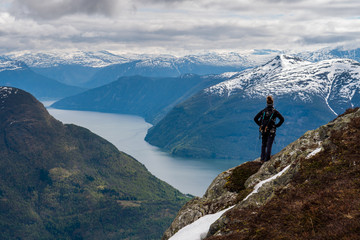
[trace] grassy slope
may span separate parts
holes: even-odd
[[[20,238],[25,239],[123,239],[131,237],[131,239],[158,239],[169,224],[178,210],[186,201],[185,196],[175,189],[151,175],[142,164],[131,157],[118,151],[113,145],[86,129],[73,125],[64,125],[51,117],[43,106],[28,94],[19,90],[17,94],[10,95],[2,104],[2,108],[0,112],[0,146],[2,150],[0,160],[0,239]]]

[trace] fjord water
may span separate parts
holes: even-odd
[[[112,143],[120,150],[132,156],[145,165],[148,170],[158,178],[167,182],[184,193],[188,193],[197,196],[202,196],[215,177],[220,173],[232,167],[239,165],[239,161],[199,159],[187,159],[174,157],[147,143],[144,138],[151,124],[145,122],[143,118],[130,115],[115,114],[95,112],[63,110],[48,108],[49,113],[54,117],[64,123],[72,123],[87,128]],[[46,102],[43,102],[46,107],[50,104]]]

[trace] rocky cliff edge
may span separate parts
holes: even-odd
[[[308,131],[300,138],[272,157],[270,161],[263,164],[258,159],[248,162],[219,174],[209,187],[203,198],[195,198],[189,202],[181,209],[168,230],[164,233],[163,240],[168,239],[181,229],[206,215],[216,213],[229,207],[234,206],[212,224],[205,239],[327,239],[331,238],[340,239],[345,236],[355,238],[360,237],[360,202],[359,198],[360,190],[360,108],[346,110],[347,111],[329,123],[314,130]]]

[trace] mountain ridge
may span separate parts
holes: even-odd
[[[228,53],[211,53],[181,56],[182,57],[162,54],[127,54],[121,55],[105,51],[92,52],[78,51],[69,51],[61,52],[54,51],[50,52],[46,52],[30,53],[32,52],[9,53],[3,57],[6,58],[25,62],[34,71],[47,77],[52,78],[64,83],[71,85],[89,88],[98,87],[109,83],[116,80],[120,77],[125,76],[142,75],[148,77],[177,77],[184,74],[196,74],[200,75],[209,74],[216,74],[231,71],[237,71],[258,65],[258,63],[263,63],[264,59],[268,59],[272,52],[262,55],[254,54],[250,53],[242,54],[232,52]]]
[[[299,93],[299,91],[304,92],[298,96],[302,101],[306,102],[310,100],[305,93],[309,94],[320,94],[325,100],[331,111],[336,115],[338,114],[333,110],[329,104],[329,100],[331,101],[332,90],[337,72],[343,71],[347,74],[349,74],[348,78],[352,78],[359,77],[360,73],[360,63],[353,60],[335,59],[322,61],[315,64],[298,58],[285,55],[280,55],[261,67],[249,70],[239,74],[238,78],[233,79],[213,86],[206,90],[211,93],[220,94],[224,91],[229,95],[234,91],[239,91],[244,90],[244,93],[248,96],[266,97],[268,95],[280,96],[284,94],[290,94],[294,92]],[[352,99],[360,85],[359,83],[353,81],[348,83],[347,89],[338,89],[339,93],[343,94],[342,98]],[[252,83],[247,82],[256,77],[261,78],[259,84],[252,88],[248,86]],[[286,80],[295,82],[289,86],[286,86]],[[327,78],[321,77],[327,73]],[[351,101],[349,107],[354,107]],[[339,87],[345,88],[344,84]],[[308,72],[313,74],[302,74]],[[315,87],[312,83],[318,84]],[[246,89],[243,87],[245,85]]]
[[[310,130],[298,139],[273,156],[269,162],[261,164],[259,158],[242,164],[218,175],[209,187],[205,195],[201,198],[196,198],[184,205],[162,239],[205,239],[209,240],[234,239],[335,239],[349,238],[354,239],[359,239],[360,219],[359,201],[357,197],[360,190],[360,186],[356,177],[359,173],[359,147],[358,136],[360,136],[360,108],[346,110],[347,111],[328,123],[314,130]],[[225,209],[229,209],[214,221],[206,221],[201,217],[220,212]],[[189,226],[193,223],[193,227],[186,227],[195,231],[185,230],[185,226]],[[205,225],[200,228],[199,224]]]
[[[45,107],[30,94],[20,89],[7,87],[0,87],[0,145],[2,150],[0,154],[0,239],[7,239],[23,238],[28,239],[123,239],[127,238],[138,239],[158,239],[176,211],[187,200],[186,196],[166,183],[156,178],[140,163],[129,155],[121,152],[113,145],[104,139],[94,134],[87,129],[71,124],[64,124],[50,116]]]

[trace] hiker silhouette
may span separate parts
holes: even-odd
[[[266,101],[267,107],[262,110],[256,115],[254,119],[255,123],[259,126],[259,130],[262,137],[261,158],[261,162],[269,161],[271,156],[272,145],[274,141],[276,134],[276,129],[282,125],[284,121],[284,117],[275,109],[273,105],[274,101],[272,96],[267,96]],[[280,119],[278,123],[276,123],[276,119]]]

